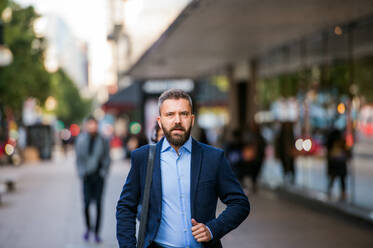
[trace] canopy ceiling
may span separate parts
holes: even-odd
[[[136,78],[197,78],[215,73],[230,64],[259,57],[273,49],[287,43],[327,28],[331,28],[336,25],[345,23],[368,16],[373,14],[373,0],[367,0],[238,0],[200,0],[191,2],[174,22],[164,33],[143,55],[129,70],[128,74]]]

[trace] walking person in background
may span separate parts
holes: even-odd
[[[153,134],[151,138],[151,141],[154,143],[156,143],[160,141],[164,135],[163,131],[160,127],[158,123],[159,122],[156,122],[153,129]]]
[[[263,162],[265,158],[265,153],[266,143],[261,133],[260,128],[256,122],[252,121],[251,125],[245,133],[243,140],[244,140],[242,150],[240,165],[243,174],[249,176],[251,180],[252,186],[252,193],[256,194],[257,190],[257,180],[261,170]]]
[[[155,149],[154,166],[150,191],[148,219],[145,232],[144,247],[151,248],[165,247],[178,248],[184,247],[197,248],[207,247],[216,248],[222,247],[220,240],[223,236],[240,225],[248,216],[250,209],[250,205],[239,183],[233,174],[228,162],[224,157],[223,151],[201,143],[193,139],[190,134],[195,118],[192,112],[192,102],[190,96],[182,90],[171,89],[161,95],[158,102],[159,110],[158,123],[166,136],[158,142]],[[137,208],[144,194],[149,146],[144,146],[131,153],[131,168],[117,205],[117,237],[120,248],[133,248],[137,247],[136,234],[136,218]],[[216,211],[218,197],[228,207],[216,218]]]
[[[231,133],[230,138],[229,136],[228,140],[224,146],[225,154],[231,166],[233,171],[241,184],[242,186],[245,173],[243,169],[241,161],[242,161],[242,156],[243,142],[240,140],[242,139],[241,135],[241,131],[238,129],[234,129]]]
[[[294,160],[295,158],[295,141],[293,129],[293,124],[289,121],[282,123],[280,131],[276,139],[275,147],[276,153],[276,157],[280,159],[283,170],[284,180],[286,182],[290,181],[291,185],[295,183],[295,176],[296,176]]]
[[[341,131],[337,129],[333,128],[329,133],[327,139],[327,160],[329,181],[328,185],[328,189],[327,191],[329,196],[331,196],[332,187],[336,178],[339,178],[340,182],[340,189],[341,193],[340,198],[342,200],[346,200],[346,185],[347,167],[347,163],[350,158],[351,154],[349,149],[347,148],[346,141]]]
[[[77,171],[82,182],[84,203],[84,213],[86,226],[86,230],[83,237],[85,241],[89,241],[90,232],[94,230],[95,240],[98,243],[102,242],[99,233],[101,224],[102,202],[102,198],[105,179],[108,175],[110,163],[109,144],[98,132],[98,121],[93,117],[91,116],[87,118],[85,125],[85,131],[78,136],[75,144]],[[96,224],[94,228],[91,227],[90,211],[90,205],[93,200],[96,206]]]
[[[141,131],[137,134],[131,134],[128,138],[126,142],[126,149],[127,153],[125,157],[130,158],[131,152],[138,148],[147,144],[148,144],[148,140],[145,135],[143,131]]]

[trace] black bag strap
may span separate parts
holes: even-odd
[[[145,239],[146,228],[148,217],[149,203],[150,193],[152,178],[154,163],[155,151],[156,145],[154,144],[150,144],[149,147],[148,160],[146,174],[146,178],[144,192],[141,211],[140,224],[138,236],[138,248],[143,248]]]

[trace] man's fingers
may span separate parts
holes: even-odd
[[[202,239],[207,238],[207,234],[204,232],[203,232],[199,234],[194,236],[195,239],[200,242],[199,240]]]
[[[199,234],[204,232],[205,231],[205,227],[204,229],[202,225],[201,227],[195,230],[192,230],[192,231],[193,236],[195,236]]]
[[[209,235],[205,233],[206,234],[199,234],[201,235],[197,238],[196,239],[197,242],[206,242],[210,241],[210,237]]]
[[[203,224],[200,223],[192,227],[191,231],[192,229],[192,233],[193,232],[201,228],[203,228]]]
[[[191,228],[192,232],[192,234],[198,243],[199,242],[207,242],[211,240],[211,236],[209,231],[207,227],[202,223],[198,223],[195,219],[192,218],[192,223],[193,227]]]

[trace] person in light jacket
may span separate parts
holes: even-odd
[[[77,139],[75,144],[76,158],[76,162],[78,174],[82,182],[84,206],[84,213],[86,226],[86,230],[83,236],[84,240],[88,242],[91,231],[94,231],[95,241],[100,244],[101,240],[99,233],[101,224],[102,202],[102,198],[105,179],[109,172],[110,161],[109,148],[109,144],[107,140],[98,133],[98,125],[97,120],[91,116],[87,118],[85,125],[85,131],[80,134]],[[94,201],[96,205],[96,224],[93,229],[91,225],[89,206],[92,201]]]

